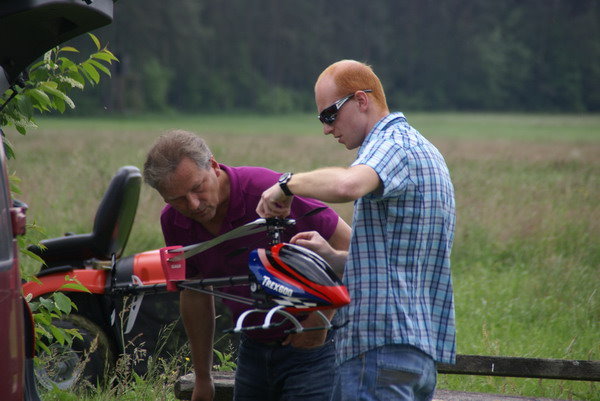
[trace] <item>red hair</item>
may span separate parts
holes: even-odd
[[[376,104],[387,112],[388,108],[386,98],[381,82],[370,66],[364,63],[352,60],[342,60],[332,64],[323,71],[317,80],[317,83],[326,76],[331,76],[337,88],[337,92],[338,97],[346,96],[360,90],[372,90],[371,94]]]

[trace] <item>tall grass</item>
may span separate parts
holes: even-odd
[[[407,115],[410,122],[434,143],[446,157],[456,190],[458,222],[453,255],[453,277],[455,288],[459,354],[470,354],[600,360],[600,306],[598,290],[600,284],[600,115],[424,114]],[[10,166],[22,179],[22,199],[30,205],[28,217],[46,228],[50,237],[69,231],[81,233],[91,229],[95,208],[113,173],[122,165],[131,164],[141,167],[147,150],[158,135],[171,128],[189,129],[205,136],[218,161],[233,165],[262,165],[281,171],[300,171],[328,165],[347,165],[355,155],[323,135],[314,116],[261,117],[247,116],[179,116],[126,119],[47,119],[39,122],[41,128],[23,137],[13,132],[8,133],[17,150],[17,159]],[[439,388],[582,400],[600,400],[598,385],[586,382],[441,375]],[[136,221],[126,254],[162,247],[158,216],[163,203],[155,192],[144,186]],[[348,222],[351,218],[352,204],[333,205]]]

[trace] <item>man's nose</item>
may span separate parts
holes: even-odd
[[[186,196],[187,201],[189,209],[193,210],[197,209],[200,203],[197,197],[192,193],[188,193]]]
[[[323,124],[323,133],[326,135],[331,134],[333,131],[333,126],[329,124]]]

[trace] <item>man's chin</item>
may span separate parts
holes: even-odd
[[[200,223],[205,223],[209,222],[214,218],[215,214],[214,212],[210,211],[204,211],[206,212],[199,213],[195,213],[189,217]]]

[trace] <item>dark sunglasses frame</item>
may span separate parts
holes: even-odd
[[[337,117],[337,114],[341,108],[348,100],[354,96],[356,92],[348,95],[338,100],[330,106],[322,110],[320,114],[317,117],[323,124],[332,125],[335,121]],[[373,91],[368,89],[366,90],[362,90],[362,92],[369,93]]]

